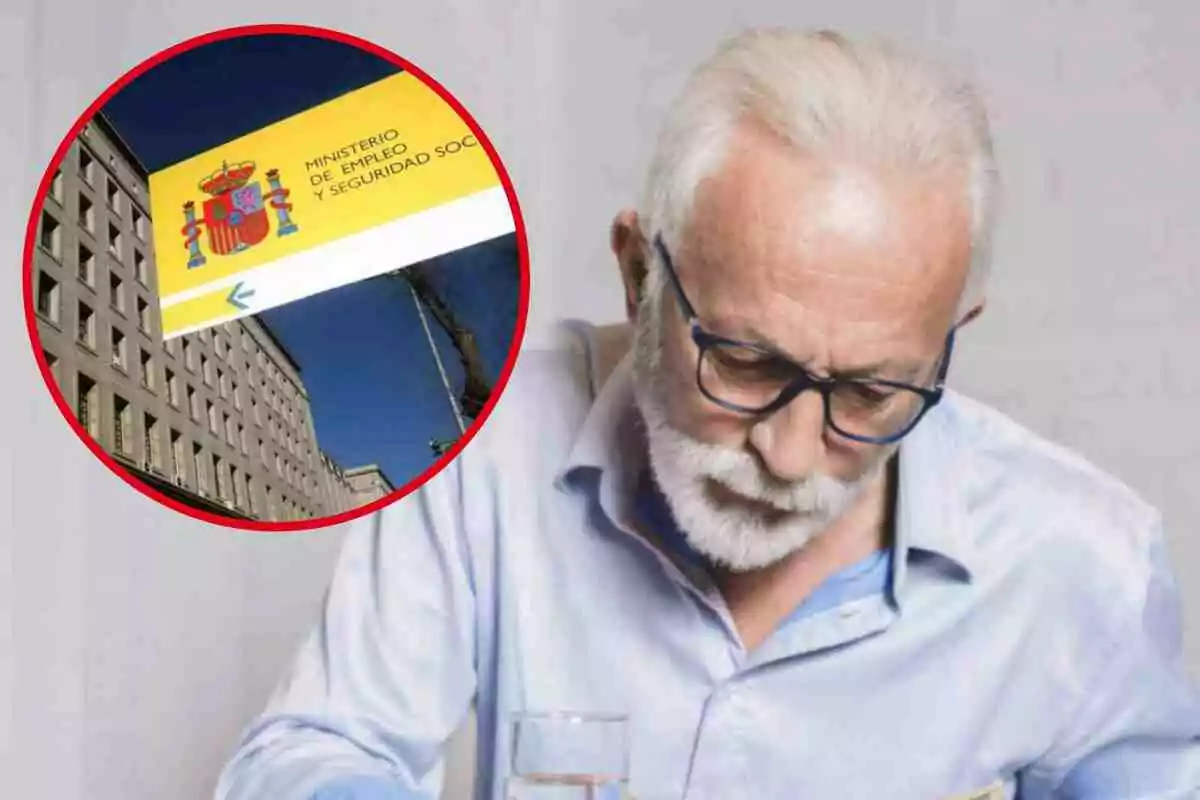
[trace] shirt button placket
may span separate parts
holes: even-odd
[[[750,776],[746,771],[745,742],[753,733],[747,686],[737,678],[733,678],[714,693],[702,718],[689,788],[684,800],[727,800],[732,797],[748,797],[746,782]]]

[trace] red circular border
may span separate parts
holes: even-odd
[[[364,39],[331,29],[297,24],[256,24],[221,29],[184,40],[142,61],[110,85],[79,117],[56,150],[39,185],[28,222],[23,257],[23,287],[26,323],[32,348],[44,381],[61,413],[81,440],[108,468],[136,490],[160,504],[197,519],[232,529],[269,532],[294,532],[315,530],[361,518],[407,496],[445,468],[476,435],[499,401],[513,371],[524,338],[529,308],[530,286],[528,244],[525,224],[512,182],[491,141],[473,117],[451,93],[430,76],[404,58]],[[318,519],[277,523],[244,521],[207,513],[159,494],[125,471],[83,428],[60,391],[41,350],[32,293],[33,258],[39,214],[54,173],[80,131],[112,96],[145,72],[179,54],[199,46],[231,38],[266,34],[304,35],[332,40],[367,51],[396,65],[418,78],[456,111],[479,140],[498,173],[515,221],[520,267],[519,310],[509,352],[497,382],[481,414],[453,447],[423,472],[389,495],[356,509]]]

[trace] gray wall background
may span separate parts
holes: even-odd
[[[546,340],[551,322],[564,315],[609,320],[621,314],[616,278],[605,251],[607,222],[637,191],[650,135],[686,70],[723,35],[746,23],[791,23],[887,33],[969,66],[990,96],[1007,193],[991,308],[964,338],[955,376],[958,386],[1085,454],[1163,507],[1186,600],[1189,658],[1200,672],[1200,383],[1196,352],[1200,337],[1200,225],[1194,224],[1200,164],[1192,149],[1200,139],[1200,7],[1189,0],[987,3],[947,0],[799,4],[773,0],[704,4],[642,0],[575,4],[550,0],[459,0],[405,4],[258,0],[251,17],[244,3],[218,0],[203,4],[62,0],[4,0],[0,18],[3,100],[0,238],[14,268],[37,179],[74,117],[116,77],[163,46],[215,27],[271,20],[328,25],[373,39],[413,60],[455,92],[489,132],[515,180],[529,227],[534,287],[530,343]],[[0,726],[0,782],[7,795],[97,800],[204,799],[238,730],[256,713],[318,607],[342,532],[273,536],[234,534],[180,518],[133,493],[87,454],[48,399],[27,342],[15,268],[0,310],[0,368],[6,377],[0,500],[9,513],[0,535],[13,577],[0,580],[0,607],[13,615],[13,626],[0,626],[0,675],[9,724]],[[462,740],[450,794],[461,796],[470,777],[461,760]]]

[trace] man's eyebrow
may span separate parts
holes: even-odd
[[[850,380],[887,380],[895,382],[911,383],[917,379],[925,368],[924,363],[908,361],[891,361],[886,359],[853,367],[832,370],[827,377]],[[746,330],[747,342],[789,362],[807,369],[805,363],[790,354],[774,340],[752,325]]]
[[[746,329],[744,341],[766,351],[775,356],[803,367],[803,362],[792,355],[781,345],[769,336],[763,333],[751,323]]]
[[[836,370],[832,371],[832,377],[853,380],[885,380],[894,382],[911,383],[918,377],[923,369],[924,365],[912,362],[894,362],[885,360],[851,368]]]

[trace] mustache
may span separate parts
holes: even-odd
[[[653,437],[664,455],[681,470],[695,479],[707,479],[738,495],[764,504],[784,513],[811,513],[829,510],[854,484],[817,473],[797,481],[785,483],[768,474],[752,454],[725,446],[702,442],[681,433],[668,424],[664,416],[657,407],[644,422],[659,435]]]
[[[818,474],[790,483],[782,483],[766,474],[752,455],[728,448],[695,441],[677,441],[674,455],[684,467],[694,475],[701,476],[719,484],[729,491],[787,513],[813,513],[827,509],[831,504],[829,500],[847,490],[847,486],[840,481]]]

